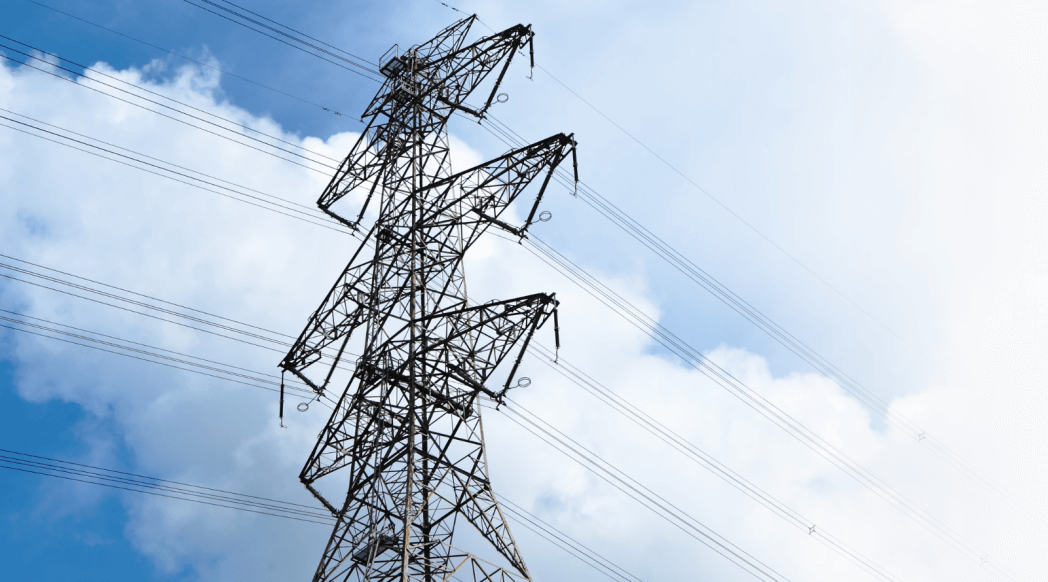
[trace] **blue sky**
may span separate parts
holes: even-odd
[[[825,277],[907,339],[919,333],[892,307],[908,298],[864,297],[862,281],[843,281],[836,264],[849,259],[797,245],[819,246],[794,232],[809,227],[802,203],[834,205],[832,180],[844,178],[853,151],[843,147],[838,159],[817,161],[825,191],[791,196],[813,179],[779,157],[785,145],[777,140],[821,139],[817,129],[798,129],[814,115],[846,132],[861,123],[848,96],[865,81],[851,67],[867,67],[873,59],[856,46],[869,35],[879,49],[898,50],[867,11],[854,7],[775,12],[755,6],[732,10],[724,6],[663,3],[639,8],[623,4],[606,16],[594,18],[587,5],[552,6],[549,12],[506,6],[479,15],[492,27],[527,20],[538,30],[538,61],[737,213]],[[645,224],[667,224],[659,232],[734,289],[744,288],[789,329],[799,329],[819,314],[797,297],[819,296],[819,309],[834,309],[829,318],[846,318],[890,347],[893,356],[912,359],[911,353],[828,289],[540,71],[532,84],[517,71],[507,82],[513,101],[498,115],[527,138],[536,139],[565,130],[579,133],[583,178]],[[352,116],[362,110],[376,90],[371,82],[180,1],[126,4],[54,4],[56,8],[189,56],[213,55],[226,70],[289,92]],[[251,4],[260,13],[373,61],[395,41],[405,45],[427,39],[432,30],[462,16],[432,2],[349,5],[333,13],[319,5]],[[18,38],[85,64],[101,60],[119,69],[160,58],[173,67],[183,62],[31,3],[15,2]],[[758,347],[779,366],[775,345],[699,292],[676,284],[652,285],[673,320],[690,322],[682,331],[703,344],[718,341]],[[224,97],[256,114],[272,116],[288,131],[306,136],[361,129],[359,124],[227,76],[220,87]],[[675,274],[637,248],[634,242],[567,203],[552,210],[581,228],[551,230],[550,237],[564,237],[604,269],[642,262],[656,280],[672,280]],[[505,148],[483,131],[463,125],[457,129],[489,156]],[[893,64],[890,76],[919,76],[916,65],[878,53],[874,65]],[[662,37],[658,31],[675,18],[688,20],[691,36]],[[759,281],[788,277],[795,297],[781,297]],[[735,262],[744,255],[752,266],[742,270]],[[833,356],[846,359],[853,343]],[[809,311],[790,322],[798,306]],[[835,221],[869,219],[836,215]],[[678,62],[688,62],[689,69],[674,71]],[[823,238],[833,240],[837,232],[826,230]],[[794,363],[783,361],[781,370],[793,369]],[[907,291],[920,294],[921,284]]]
[[[529,141],[563,131],[577,134],[581,179],[863,385],[937,431],[1029,504],[1043,489],[1045,320],[1043,290],[1044,120],[1044,52],[1033,42],[1046,20],[1034,4],[865,2],[740,3],[646,2],[455,3],[495,29],[531,22],[537,34],[535,80],[516,62],[504,86],[511,99],[493,112]],[[229,206],[1,129],[2,252],[295,333],[353,246]],[[0,442],[13,449],[308,500],[294,478],[321,417],[313,412],[285,439],[273,425],[273,399],[218,389],[205,381],[4,332]],[[47,5],[344,113],[340,116],[157,51],[24,0],[11,0],[1,9],[0,33],[85,65],[103,63],[131,79],[341,157],[362,125],[354,120],[376,91],[375,84],[180,1],[128,2],[47,0]],[[555,218],[534,233],[633,300],[698,349],[712,354],[912,494],[990,545],[1008,530],[1041,541],[1045,530],[982,514],[983,495],[933,464],[840,389],[561,189],[545,202]],[[517,250],[494,246],[469,269],[479,294],[500,296],[555,289],[564,299],[565,353],[648,406],[814,515],[837,515],[855,541],[915,581],[943,571],[972,580],[990,578],[946,556],[924,533],[887,542],[897,516],[871,518],[862,512],[871,501],[777,437],[711,388],[705,389],[681,363]],[[323,532],[274,543],[281,524],[235,523],[258,530],[240,540],[219,515],[192,514],[124,496],[4,471],[2,554],[21,577],[155,580],[238,579],[260,553],[294,549],[297,556],[273,576],[296,575],[314,560]],[[259,156],[242,155],[186,130],[122,109],[61,82],[6,64],[0,105],[311,204],[325,181]],[[496,419],[488,430],[503,483],[553,521],[645,532],[647,542],[583,533],[654,580],[681,575],[684,566],[653,561],[659,547],[695,552],[665,527],[618,506],[600,484],[555,463],[528,476],[517,460],[547,457]],[[381,3],[249,2],[258,13],[374,61],[391,46],[418,43],[461,16],[437,1]],[[9,283],[0,283],[1,307],[106,330],[120,337],[272,367],[275,359]],[[644,459],[644,445],[613,447],[611,439],[631,435],[537,372],[529,403],[681,496],[697,488],[718,500],[715,482],[677,480],[672,459]],[[779,533],[743,502],[696,502],[694,510],[800,579],[833,578],[832,559],[777,542]],[[481,129],[461,122],[451,128],[460,166],[497,155],[506,148]],[[550,580],[563,558],[537,544],[525,553]],[[1007,562],[1033,580],[1045,570],[1020,543]],[[698,185],[694,186],[549,76],[550,72]],[[698,567],[712,579],[737,579],[739,573],[701,553]],[[805,468],[793,477],[777,464],[788,459]],[[196,546],[179,537],[204,530]]]
[[[13,580],[34,579],[120,580],[181,579],[180,575],[155,577],[156,570],[147,557],[129,546],[123,531],[126,514],[117,497],[99,492],[88,502],[63,507],[57,511],[42,510],[41,507],[54,507],[59,490],[51,480],[22,473],[13,473],[4,480],[5,494],[2,499],[4,560],[8,565],[7,575]],[[17,396],[13,390],[12,371],[9,363],[3,367],[3,391],[0,395],[5,413],[4,448],[61,458],[76,458],[84,452],[81,428],[87,419],[82,409],[75,404],[62,402],[30,403]],[[111,427],[102,427],[102,433],[115,437]]]

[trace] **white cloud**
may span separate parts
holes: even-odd
[[[12,255],[294,335],[356,246],[347,238],[0,127],[0,245]],[[655,351],[651,340],[512,244],[488,240],[476,249],[467,268],[471,294],[479,300],[555,290],[562,303],[562,355],[788,505],[909,582],[924,580],[989,580],[988,575],[820,459],[704,377]],[[143,473],[292,501],[308,499],[296,476],[325,418],[323,409],[289,414],[288,430],[277,427],[275,395],[55,343],[12,335],[20,395],[34,402],[58,399],[76,403],[115,430],[86,422],[80,430],[98,464],[113,456],[107,440],[118,439]],[[985,337],[984,382],[929,386],[894,403],[946,441],[975,451],[981,467],[1044,516],[1046,328],[1043,191],[1034,191],[1030,208],[1041,217],[1028,225],[1028,258],[997,294]],[[880,427],[852,398],[822,375],[799,373],[775,376],[762,356],[722,345],[708,352],[710,358],[1019,572],[1024,580],[1046,579],[1043,523],[1018,519],[891,428]],[[866,580],[864,574],[597,403],[532,359],[525,366],[534,384],[513,397],[793,580]],[[744,575],[494,413],[485,414],[495,489],[648,580],[703,576],[742,580]],[[0,67],[0,107],[306,204],[311,204],[328,179],[36,72]],[[328,534],[326,528],[160,499],[128,497],[128,537],[163,570],[194,569],[208,580],[284,580],[310,577]],[[11,283],[0,288],[3,306],[15,305],[32,315],[271,372],[280,356],[45,291]],[[278,124],[222,101],[218,76],[192,68],[180,69],[167,82],[150,81],[142,70],[115,71],[98,66],[115,75],[335,158],[343,157],[355,137],[350,131],[324,139],[286,135]],[[516,527],[532,571],[548,580],[568,579],[568,559]],[[662,310],[644,278],[634,272],[602,274],[623,294],[656,318]],[[458,170],[481,160],[465,143],[453,139]],[[542,229],[572,227],[557,217]],[[909,14],[907,27],[921,24]]]

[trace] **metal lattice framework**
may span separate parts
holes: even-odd
[[[338,520],[313,580],[510,580],[531,579],[488,480],[479,399],[500,400],[511,385],[530,338],[556,311],[555,295],[542,293],[472,306],[467,298],[461,264],[465,252],[492,226],[522,238],[533,221],[552,172],[575,149],[573,137],[559,134],[452,175],[446,124],[455,111],[483,119],[515,54],[532,45],[531,27],[519,25],[463,46],[475,16],[450,26],[428,42],[399,54],[395,46],[380,63],[387,80],[364,114],[371,121],[319,200],[319,207],[355,231],[372,199],[380,199],[378,219],[281,364],[323,396],[345,359],[351,333],[364,326],[363,352],[299,478]],[[459,518],[471,524],[506,562],[500,567],[452,544]],[[333,506],[315,487],[318,480],[344,468],[350,479],[343,505]],[[353,191],[367,193],[356,220],[348,220],[333,207]],[[463,102],[497,68],[501,68],[483,107],[471,108]],[[523,226],[507,224],[507,209],[515,201],[530,208]],[[512,364],[506,380],[493,389],[487,386],[495,369],[509,357]],[[519,198],[532,181],[540,185],[531,206]]]

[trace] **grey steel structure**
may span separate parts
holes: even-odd
[[[386,81],[364,114],[370,123],[318,201],[320,208],[355,231],[372,201],[379,200],[378,219],[281,364],[323,396],[346,363],[346,347],[353,332],[364,327],[363,352],[299,478],[338,520],[313,580],[530,580],[487,476],[480,407],[482,397],[499,402],[512,383],[531,336],[557,311],[554,295],[544,293],[474,305],[467,300],[462,264],[464,254],[490,226],[522,238],[531,225],[553,171],[576,148],[572,135],[558,134],[462,172],[451,174],[446,123],[455,111],[483,119],[515,54],[533,46],[531,27],[519,25],[467,45],[465,41],[475,16],[452,25],[427,42],[399,54],[394,47],[379,64]],[[474,544],[489,545],[506,561],[501,566],[477,557],[476,552],[453,544],[462,519],[475,527]],[[318,480],[344,468],[350,479],[343,504],[334,505],[315,487]],[[352,221],[333,207],[353,191],[365,194],[364,207]],[[498,75],[482,107],[468,107],[464,100],[498,69]],[[508,224],[506,210],[516,200],[528,213],[522,226]],[[505,360],[509,369],[507,379],[489,388],[492,373]],[[523,191],[534,181],[535,199]]]

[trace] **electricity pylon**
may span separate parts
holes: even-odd
[[[363,115],[371,121],[318,201],[319,208],[356,231],[374,197],[381,201],[376,222],[281,364],[323,396],[339,370],[348,367],[346,347],[354,330],[364,326],[363,352],[299,478],[332,513],[337,521],[313,580],[450,580],[531,580],[487,477],[480,407],[482,397],[499,402],[510,387],[534,331],[557,313],[555,295],[543,293],[474,305],[468,301],[461,264],[465,253],[490,226],[524,238],[555,168],[576,148],[572,136],[559,134],[452,175],[446,123],[455,112],[483,119],[515,54],[528,45],[533,63],[533,32],[523,24],[464,45],[475,16],[453,24],[431,40],[399,54],[396,45],[379,61],[385,83]],[[473,526],[506,563],[498,566],[453,543],[459,517]],[[350,481],[344,504],[335,507],[315,486],[319,479],[346,468]],[[534,180],[540,186],[521,226],[510,225],[507,210]],[[364,195],[363,209],[350,221],[333,207],[354,190]],[[482,107],[470,107],[464,101],[497,68],[501,69]],[[487,387],[494,371],[505,359],[511,368],[497,389]]]

